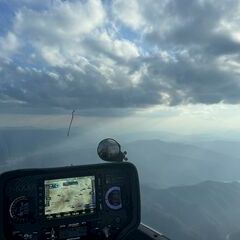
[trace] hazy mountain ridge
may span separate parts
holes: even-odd
[[[143,221],[173,239],[184,240],[235,240],[236,232],[239,231],[240,213],[240,183],[236,182],[230,183],[224,183],[207,181],[196,185],[180,187],[174,187],[167,189],[158,190],[143,186],[141,190],[145,193],[142,196],[142,209]]]
[[[142,140],[123,145],[123,150],[127,150],[129,160],[134,163],[138,168],[141,182],[163,188],[174,186],[194,184],[207,180],[226,181],[231,181],[240,179],[240,173],[238,170],[240,167],[240,160],[236,157],[203,148],[189,144],[176,142],[166,142],[159,140]],[[84,139],[80,136],[76,136],[74,131],[69,138],[66,135],[66,129],[45,130],[37,129],[0,129],[0,157],[1,172],[9,169],[31,167],[43,167],[58,166],[74,164],[81,164],[101,162],[96,153],[97,141],[83,147]]]
[[[206,141],[194,142],[193,145],[206,149],[220,153],[225,154],[236,157],[236,156],[240,156],[240,142],[239,140],[233,141],[227,141],[220,140],[216,141]]]
[[[207,180],[226,181],[232,181],[240,179],[240,173],[238,170],[240,167],[240,159],[226,154],[220,153],[188,144],[172,142],[165,142],[158,140],[149,140],[145,141],[143,140],[128,144],[127,148],[129,157],[138,167],[141,176],[144,181],[150,184],[158,185],[160,187],[168,187],[172,186],[193,184]]]

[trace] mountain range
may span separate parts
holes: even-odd
[[[166,189],[154,189],[148,186],[142,186],[142,221],[148,225],[158,230],[163,233],[171,239],[182,240],[239,240],[239,233],[240,228],[239,224],[240,220],[240,182],[225,183],[210,181],[206,181],[192,186],[173,187]]]
[[[138,167],[141,183],[160,188],[166,188],[174,186],[187,185],[195,184],[206,180],[221,181],[232,181],[240,179],[240,157],[238,157],[240,152],[238,142],[201,142],[186,143],[182,142],[168,142],[157,139],[153,140],[141,140],[128,143],[123,142],[122,150],[127,150],[129,160]],[[0,163],[1,171],[17,168],[42,167],[48,167],[70,165],[88,164],[100,162],[96,152],[98,139],[94,139],[88,142],[83,137],[79,136],[73,131],[70,137],[66,137],[66,129],[43,130],[41,129],[16,129],[8,128],[6,129],[0,129]]]
[[[159,140],[144,140],[142,141],[138,141],[131,143],[126,146],[128,153],[129,159],[136,164],[139,170],[140,177],[143,181],[149,185],[155,185],[162,188],[174,186],[194,184],[207,180],[220,181],[232,181],[240,179],[240,174],[239,170],[240,166],[240,159],[237,154],[236,157],[226,151],[221,153],[211,149],[211,150],[204,147],[197,146],[190,144],[174,142],[166,142]],[[236,148],[238,148],[236,143]]]

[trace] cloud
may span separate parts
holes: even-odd
[[[148,74],[147,78],[144,82],[147,87],[154,88],[161,92],[162,96],[166,99],[165,103],[172,105],[187,103],[202,103],[209,104],[222,102],[233,103],[239,103],[239,72],[236,68],[239,61],[240,52],[239,29],[238,31],[240,7],[239,1],[188,1],[190,0],[178,1],[169,0],[161,1],[144,1],[138,0],[134,1],[133,15],[136,15],[134,25],[125,17],[121,23],[133,29],[144,30],[142,43],[149,52],[150,57],[141,60],[148,66]],[[115,12],[118,13],[118,20],[127,10],[127,1],[121,1],[121,4],[115,4]],[[224,62],[220,60],[224,58]]]
[[[7,59],[11,57],[13,53],[14,53],[18,50],[19,46],[19,42],[18,42],[17,38],[14,33],[10,32],[9,31],[5,37],[0,37],[0,46],[1,58]]]
[[[134,29],[134,30],[138,30],[145,25],[144,16],[142,16],[141,11],[141,7],[140,2],[139,2],[136,0],[129,1],[121,0],[115,0],[114,2],[113,0],[112,9],[113,13],[117,20],[121,21],[122,22],[128,26]]]
[[[160,77],[166,84],[165,90],[169,97],[170,105],[175,105],[185,103],[199,103],[212,104],[222,102],[234,104],[238,103],[240,99],[239,90],[239,74],[232,71],[221,70],[217,63],[206,61],[206,63],[192,62],[187,58],[178,56],[178,61],[174,62],[164,62],[156,58],[152,57],[147,60],[149,64],[149,75],[152,80],[148,83],[156,87],[159,82]]]
[[[105,13],[100,0],[90,0],[84,2],[80,1],[76,1],[72,3],[67,1],[64,3],[58,0],[56,5],[49,6],[48,8],[41,11],[25,8],[19,10],[16,16],[16,23],[15,27],[16,31],[22,34],[32,34],[28,37],[33,41],[42,41],[46,43],[53,44],[53,41],[63,39],[61,40],[71,39],[76,36],[75,40],[89,33],[104,22]]]
[[[118,86],[112,86],[102,74],[99,70],[90,65],[86,65],[83,72],[77,70],[66,68],[52,68],[52,72],[45,71],[32,68],[20,68],[11,63],[6,63],[1,65],[1,72],[2,80],[0,83],[1,92],[0,93],[0,99],[6,102],[17,101],[21,104],[35,105],[39,107],[56,107],[70,109],[77,108],[75,109],[98,108],[127,107],[144,106],[148,104],[154,104],[158,99],[158,94],[156,93],[149,98],[149,92],[141,87],[125,86],[121,87],[120,82]]]
[[[100,1],[98,0],[91,0],[85,2],[79,1],[69,2],[55,1],[53,5],[48,6],[48,8],[41,11],[27,8],[20,9],[16,15],[14,27],[15,31],[20,38],[25,41],[25,43],[32,47],[39,57],[40,57],[49,64],[53,66],[61,66],[73,61],[84,52],[81,47],[81,41],[90,33],[102,25],[104,21],[105,13]]]
[[[171,0],[155,1],[151,0],[147,1],[140,0],[104,2],[99,0],[79,1],[53,1],[53,5],[47,0],[35,5],[31,0],[26,0],[22,7],[15,1],[15,15],[11,18],[12,25],[7,33],[0,35],[1,60],[0,65],[0,104],[17,104],[23,106],[43,108],[81,109],[85,112],[89,109],[100,109],[97,114],[104,108],[112,109],[127,108],[145,108],[158,105],[170,105],[170,106],[201,103],[206,104],[225,103],[236,104],[240,102],[239,85],[240,48],[239,15],[239,1],[235,0],[224,1],[210,0],[183,1]]]

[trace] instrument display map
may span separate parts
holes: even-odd
[[[95,176],[85,176],[83,177],[66,178],[60,179],[46,180],[44,181],[45,189],[45,215],[56,215],[56,217],[66,216],[70,214],[71,215],[78,215],[83,214],[87,212],[93,212],[96,207],[95,179]]]

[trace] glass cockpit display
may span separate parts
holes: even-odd
[[[55,218],[86,214],[87,213],[94,213],[96,206],[95,176],[85,176],[83,177],[65,178],[61,179],[45,180],[44,184],[45,186],[45,216],[48,218]]]

